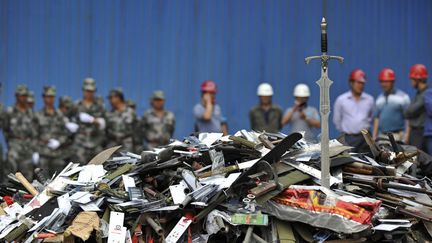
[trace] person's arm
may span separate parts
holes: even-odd
[[[432,117],[432,89],[428,89],[424,94],[424,105],[426,112],[426,113],[428,117]]]
[[[424,99],[416,99],[418,100],[414,101],[408,105],[404,111],[404,115],[406,119],[410,119],[418,117],[422,112],[423,111],[424,103]]]
[[[202,117],[202,119],[206,121],[210,121],[212,117],[213,113],[214,106],[212,101],[211,98],[210,94],[207,93],[203,95],[205,111]]]
[[[376,109],[374,99],[372,98],[370,105],[369,103],[370,107],[369,105],[370,110],[368,116],[368,123],[370,126],[374,118],[374,116]]]
[[[376,140],[378,136],[380,120],[379,119],[381,110],[379,104],[379,99],[381,98],[378,98],[375,103],[375,107],[373,116],[374,120],[373,121],[373,126],[372,137],[375,141]]]
[[[379,122],[379,118],[377,116],[374,120],[373,130],[373,134],[372,136],[373,140],[376,140],[378,135]]]
[[[406,127],[404,136],[403,141],[405,144],[409,144],[409,139],[411,131],[411,129],[409,125],[409,121],[407,119],[406,121]]]
[[[405,119],[405,128],[404,137],[402,138],[404,143],[408,144],[409,140],[410,131],[409,122],[409,121],[406,116]],[[409,107],[411,103],[411,101],[408,95],[405,95],[403,104],[402,105],[403,114],[405,114]],[[421,114],[416,114],[419,115]],[[421,112],[421,109],[420,110]]]
[[[228,135],[228,128],[227,123],[222,123],[221,125],[221,129],[224,136]]]
[[[253,114],[253,109],[254,111],[253,107],[249,112],[249,114],[250,126],[252,130],[255,130],[256,126],[255,121]]]
[[[175,118],[174,114],[172,114],[172,123],[170,125],[169,129],[170,137],[172,138],[174,134],[176,121]]]
[[[278,130],[280,131],[283,127],[283,122],[282,124],[283,116],[283,111],[281,107],[278,107],[278,113],[279,123]]]
[[[287,111],[282,119],[282,125],[284,125],[288,124],[291,120],[293,116],[293,115],[298,109],[298,107],[299,106],[295,105],[291,108],[287,110],[289,111]]]
[[[9,113],[10,115],[9,108],[7,108],[6,113],[5,111],[3,115],[2,122],[3,128],[2,128],[6,143],[8,143],[8,141],[10,137],[10,120]]]
[[[61,127],[59,136],[56,138],[60,143],[61,145],[65,144],[68,140],[71,133],[70,132],[67,128],[66,125],[66,119],[64,115],[62,114],[60,114],[60,127]]]
[[[321,126],[320,119],[318,113],[318,111],[314,108],[312,111],[312,113],[310,117],[306,117],[305,121],[307,122],[309,126],[317,128],[320,128]]]
[[[333,114],[333,122],[336,128],[339,132],[342,132],[342,128],[341,124],[342,120],[342,114],[341,110],[342,108],[341,103],[339,99],[336,99],[336,101],[334,105]]]
[[[205,98],[209,96],[204,95],[203,99],[203,103],[202,105],[198,104],[193,108],[193,112],[195,119],[200,120],[206,121],[210,121],[212,117],[213,113],[214,106],[212,102],[207,98]]]

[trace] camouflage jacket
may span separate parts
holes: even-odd
[[[29,109],[23,112],[18,110],[16,107],[9,107],[2,117],[2,124],[5,138],[8,144],[12,142],[24,143],[28,143],[34,145],[34,142],[37,136],[37,132],[34,126],[34,113]]]
[[[69,132],[65,125],[65,118],[63,114],[57,110],[52,114],[47,113],[44,108],[35,114],[35,125],[37,132],[38,136],[37,140],[38,150],[41,155],[53,157],[57,157],[61,156],[61,146],[65,144],[69,136]],[[54,150],[47,147],[48,139],[57,139],[60,143],[60,147]]]
[[[167,144],[172,137],[174,133],[175,125],[175,117],[173,113],[165,110],[163,117],[159,118],[151,108],[150,110],[146,111],[143,116],[140,124],[142,133],[143,133],[145,140],[151,148],[154,147]]]
[[[84,123],[80,121],[79,116],[81,112],[87,113],[95,118],[100,118],[105,119],[105,109],[101,101],[96,98],[94,102],[91,106],[85,106],[82,100],[78,101],[75,106],[76,116],[76,120],[79,126],[79,128],[75,137],[75,144],[80,147],[83,147],[91,149],[102,145],[105,139],[104,129],[101,129],[98,125],[91,123]]]
[[[131,151],[133,148],[133,137],[137,127],[137,117],[135,111],[129,107],[124,107],[126,108],[122,111],[113,110],[106,113],[106,133],[108,141],[108,144],[113,145],[111,146],[118,145],[123,145],[127,150]]]

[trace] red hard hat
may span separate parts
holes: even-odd
[[[349,80],[351,81],[355,81],[366,82],[366,75],[364,71],[360,69],[355,69],[350,73]]]
[[[425,65],[421,64],[415,64],[410,68],[409,77],[413,79],[427,79],[428,75],[428,73]]]
[[[215,92],[217,92],[217,88],[215,82],[211,80],[208,80],[204,81],[201,85],[201,92],[217,93]]]
[[[395,79],[395,74],[393,70],[389,68],[384,68],[384,70],[383,68],[379,74],[379,80],[382,81],[394,81]]]

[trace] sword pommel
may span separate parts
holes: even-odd
[[[320,27],[321,25],[321,52],[326,55],[328,47],[327,38],[327,23],[324,17],[323,16],[322,21]]]

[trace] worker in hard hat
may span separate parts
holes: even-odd
[[[426,150],[424,132],[424,126],[426,118],[426,111],[424,101],[425,92],[428,88],[427,80],[428,76],[428,72],[426,66],[422,64],[415,64],[410,68],[409,75],[410,80],[413,87],[417,91],[415,97],[411,102],[406,109],[404,113],[405,118],[409,121],[407,140],[403,142],[413,145],[422,150]]]
[[[394,71],[389,68],[383,68],[378,77],[383,93],[377,97],[375,107],[375,114],[373,136],[374,140],[378,137],[387,138],[387,133],[392,133],[396,141],[407,141],[405,131],[407,128],[407,121],[405,121],[404,112],[410,103],[410,99],[408,95],[401,90],[396,88],[394,84],[396,79]]]
[[[271,85],[267,83],[263,83],[258,86],[257,93],[258,98],[259,96],[259,104],[255,106],[250,110],[249,114],[251,129],[255,131],[260,132],[264,131],[274,133],[279,132],[282,127],[281,123],[282,115],[282,109],[277,105],[272,103],[273,90]]]
[[[294,105],[286,110],[285,114],[282,120],[282,125],[289,124],[290,126],[290,132],[305,132],[304,137],[306,140],[314,142],[316,140],[314,130],[315,129],[320,127],[320,119],[318,111],[315,107],[309,106],[307,103],[310,96],[310,92],[309,87],[305,84],[299,84],[295,86],[293,94],[295,98]]]
[[[226,120],[222,113],[220,106],[216,102],[216,96],[217,90],[216,83],[211,80],[205,80],[201,85],[201,102],[195,105],[193,109],[193,113],[195,118],[195,131],[200,133],[204,132],[223,133],[224,135],[228,135]]]
[[[361,153],[370,151],[368,146],[361,132],[363,129],[370,130],[373,118],[374,110],[374,98],[370,95],[363,91],[366,84],[366,75],[364,71],[356,67],[349,75],[348,79],[350,90],[338,96],[334,104],[333,113],[333,121],[336,128],[341,134],[346,144],[353,147],[353,152],[357,152]]]

